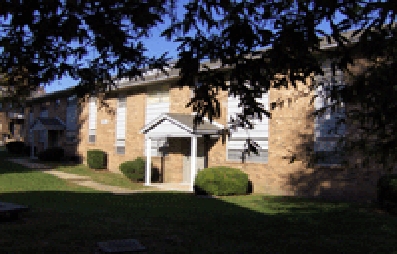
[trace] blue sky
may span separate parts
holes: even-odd
[[[166,52],[168,52],[168,57],[175,59],[177,58],[177,48],[179,44],[171,41],[168,41],[164,38],[160,36],[163,29],[167,27],[168,24],[164,24],[157,27],[154,27],[151,31],[151,35],[149,38],[142,40],[148,50],[146,55],[151,56],[159,57]],[[62,90],[72,86],[77,85],[78,81],[74,80],[69,77],[64,77],[63,79],[54,81],[50,84],[45,86],[46,93],[50,93],[56,91]],[[188,0],[181,0],[177,8],[178,16],[183,12],[183,4]],[[337,15],[336,19],[340,19],[340,15]],[[329,30],[322,25],[322,29]]]
[[[159,57],[163,54],[168,51],[169,52],[168,56],[174,59],[177,57],[177,51],[176,51],[178,44],[171,41],[167,41],[164,37],[160,37],[161,32],[160,28],[155,28],[152,32],[152,36],[149,38],[143,40],[145,45],[148,50],[146,55],[151,56]],[[62,90],[72,86],[77,85],[78,81],[76,81],[69,77],[65,77],[65,78],[55,81],[49,85],[46,85],[45,88],[46,92],[49,93],[56,91]]]

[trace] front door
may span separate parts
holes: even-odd
[[[185,152],[183,158],[183,183],[190,183],[191,171],[191,140],[190,138],[186,138],[184,142],[183,147]],[[206,166],[206,158],[205,147],[204,138],[200,136],[197,140],[197,152],[196,167],[197,171],[204,169]]]
[[[59,146],[58,142],[59,138],[58,131],[54,130],[50,130],[49,132],[48,130],[48,147],[57,147]]]

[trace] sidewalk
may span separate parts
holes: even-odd
[[[88,176],[83,176],[64,172],[51,169],[50,167],[39,163],[33,163],[28,160],[30,159],[22,158],[13,158],[7,160],[24,166],[28,168],[40,170],[41,172],[53,175],[57,177],[71,182],[80,186],[88,187],[89,188],[100,191],[110,192],[114,194],[129,194],[146,192],[161,191],[165,190],[154,185],[152,189],[144,190],[132,190],[120,187],[107,185],[102,184],[94,181]]]

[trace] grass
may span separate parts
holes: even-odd
[[[94,170],[82,164],[72,165],[68,165],[64,163],[60,162],[45,162],[37,160],[32,161],[49,166],[53,169],[67,173],[70,173],[84,176],[88,176],[94,181],[103,184],[107,185],[120,187],[128,189],[135,190],[151,189],[153,187],[148,187],[141,183],[135,183],[128,179],[125,175],[111,172],[106,170]]]
[[[117,195],[94,191],[73,185],[52,176],[39,172],[33,172],[23,167],[7,162],[0,161],[0,201],[13,202],[30,206],[31,210],[16,222],[0,222],[0,253],[92,253],[96,242],[116,239],[135,238],[148,248],[148,253],[383,253],[397,253],[397,217],[379,213],[371,206],[287,197],[278,197],[255,195],[207,199],[184,193],[158,192],[142,193],[130,195]]]
[[[147,189],[151,188],[143,185],[143,183],[135,183],[128,179],[125,175],[121,174],[114,173],[107,171],[98,171],[91,169],[84,165],[75,165],[73,166],[58,166],[54,168],[57,170],[62,171],[67,173],[71,173],[79,175],[88,176],[94,181],[104,184],[108,185],[121,187],[134,190]]]

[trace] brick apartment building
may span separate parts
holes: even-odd
[[[196,172],[204,167],[227,166],[238,168],[247,173],[252,184],[254,192],[279,195],[322,196],[350,199],[373,199],[376,195],[376,181],[383,172],[375,165],[358,169],[354,167],[356,160],[359,156],[349,158],[347,166],[342,166],[340,158],[330,151],[335,147],[339,136],[354,133],[354,125],[348,122],[346,126],[340,126],[335,134],[329,134],[328,130],[333,127],[338,116],[348,109],[349,105],[344,105],[343,110],[336,113],[329,112],[321,117],[313,117],[312,112],[326,103],[321,90],[314,91],[305,85],[298,85],[296,89],[270,89],[260,100],[272,114],[272,119],[254,120],[255,126],[252,130],[236,130],[224,143],[218,131],[228,124],[228,118],[241,110],[238,106],[238,98],[230,97],[226,91],[220,93],[218,98],[221,105],[221,117],[211,123],[207,121],[195,129],[192,123],[193,117],[191,108],[185,108],[193,93],[188,83],[185,87],[177,87],[178,70],[172,69],[169,77],[153,70],[144,74],[142,78],[120,80],[118,89],[103,97],[88,96],[78,99],[73,93],[73,88],[32,98],[25,109],[25,118],[31,128],[25,128],[25,142],[32,146],[32,156],[45,149],[56,146],[63,147],[69,156],[80,156],[85,164],[87,150],[98,149],[106,151],[108,159],[108,171],[119,172],[119,165],[123,162],[141,156],[147,157],[147,167],[151,163],[160,173],[162,183],[178,183],[192,186]],[[325,85],[343,85],[347,79],[339,70],[331,83],[331,68],[326,60],[323,67],[325,75],[315,79]],[[261,145],[258,155],[241,157],[245,140],[249,137]],[[326,155],[324,160],[312,161],[315,154]],[[146,168],[146,184],[150,184],[150,167]],[[285,101],[283,106],[270,107],[272,102]],[[314,104],[310,102],[316,94],[320,96],[316,98]]]
[[[0,145],[4,145],[9,142],[14,141],[23,141],[26,126],[25,122],[24,106],[19,107],[15,107],[9,102],[0,102]],[[44,94],[45,92],[43,87],[39,87],[36,91],[31,93],[31,97],[33,97]],[[7,96],[7,92],[3,91],[3,87],[2,86],[0,94],[1,97]]]

